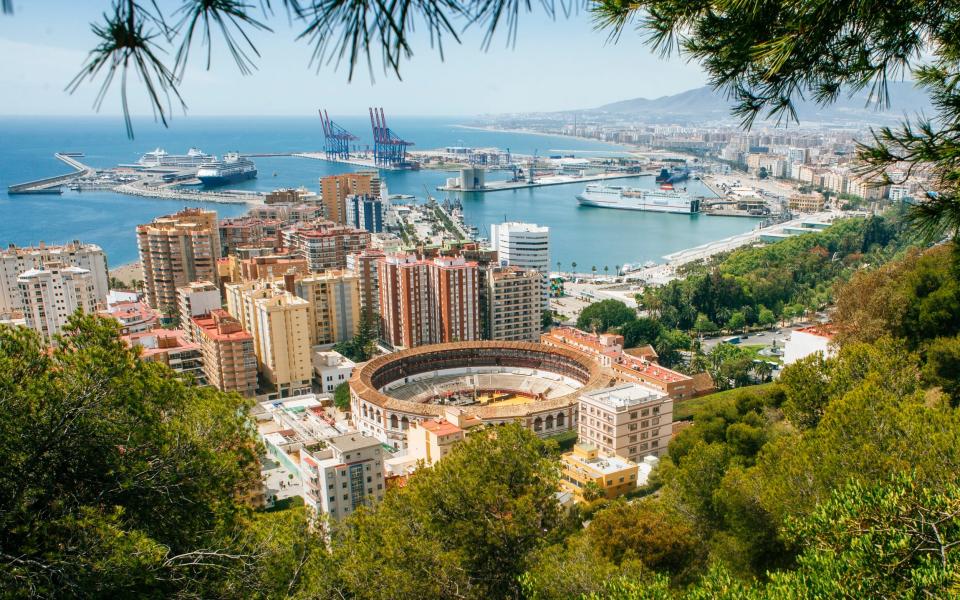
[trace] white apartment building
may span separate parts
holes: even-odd
[[[39,269],[30,269],[20,274],[17,279],[21,310],[24,314],[27,326],[41,334],[46,342],[50,343],[55,335],[60,333],[70,316],[78,310],[87,313],[93,313],[98,306],[93,274],[88,270],[73,266],[64,266],[58,263],[50,263]]]
[[[315,446],[300,448],[300,467],[302,475],[305,503],[321,513],[326,513],[337,520],[354,513],[359,506],[369,506],[382,499],[386,488],[384,473],[384,450],[378,439],[355,432],[329,438],[320,450]]]
[[[491,235],[490,239],[493,249],[497,251],[500,264],[504,266],[514,266],[526,269],[536,269],[543,274],[542,291],[544,309],[549,306],[550,251],[549,234],[549,227],[519,222],[506,222],[491,225]]]
[[[592,444],[602,451],[636,462],[642,461],[644,456],[651,455],[660,456],[666,453],[672,430],[673,400],[666,394],[654,388],[631,382],[583,394],[579,398],[579,442]]]
[[[68,244],[49,246],[41,242],[37,247],[18,247],[12,244],[4,249],[0,250],[0,315],[23,310],[18,280],[19,276],[26,271],[40,268],[47,263],[56,263],[65,267],[72,266],[89,271],[94,285],[94,295],[96,303],[105,306],[109,289],[106,257],[100,246],[74,241]]]
[[[180,322],[180,326],[186,330],[190,339],[194,341],[199,341],[191,327],[192,318],[208,314],[212,311],[222,307],[222,301],[219,288],[213,283],[209,281],[197,281],[177,288],[177,293]]]

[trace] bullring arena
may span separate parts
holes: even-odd
[[[410,423],[444,415],[448,408],[455,407],[487,424],[499,424],[519,421],[539,435],[548,436],[576,428],[577,400],[582,392],[603,387],[610,382],[600,366],[582,352],[535,343],[496,341],[474,341],[423,346],[377,357],[355,370],[350,382],[352,419],[358,428],[397,448],[403,448]]]

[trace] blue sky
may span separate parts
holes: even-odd
[[[656,97],[680,92],[704,84],[705,78],[699,67],[677,58],[662,59],[643,45],[640,32],[627,31],[616,44],[607,44],[605,33],[594,31],[589,15],[583,13],[552,21],[540,11],[522,17],[516,45],[507,49],[505,33],[501,34],[488,52],[481,51],[481,31],[469,30],[460,46],[447,45],[443,62],[424,35],[414,36],[414,57],[402,66],[402,81],[375,68],[373,82],[363,69],[348,84],[346,68],[323,67],[318,74],[309,67],[310,48],[306,42],[293,41],[299,31],[278,14],[268,21],[275,33],[259,32],[253,37],[262,55],[254,75],[241,76],[220,41],[214,40],[213,71],[204,71],[205,50],[195,46],[182,91],[191,115],[312,115],[322,105],[332,114],[363,114],[370,104],[382,105],[393,115],[466,115],[523,111],[544,111],[590,107],[633,97]],[[88,24],[109,7],[109,0],[15,0],[15,15],[0,18],[0,115],[90,115],[96,86],[88,85],[72,96],[62,90],[96,42]],[[150,114],[140,86],[133,82],[131,101],[135,113]],[[100,112],[108,115],[119,114],[119,93],[111,93]],[[161,6],[176,5],[172,0],[158,0]]]

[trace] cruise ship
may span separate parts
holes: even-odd
[[[685,191],[674,190],[671,185],[667,184],[656,190],[633,188],[618,186],[608,186],[600,184],[588,184],[583,192],[576,197],[581,205],[616,209],[687,214],[699,213],[701,198],[693,197]]]
[[[207,154],[196,148],[190,148],[186,155],[172,155],[160,148],[143,154],[135,166],[143,168],[155,168],[159,167],[182,168],[196,168],[216,157]]]
[[[234,152],[225,154],[222,161],[214,160],[204,162],[197,171],[197,178],[206,186],[218,186],[254,178],[258,175],[255,164],[250,160]]]

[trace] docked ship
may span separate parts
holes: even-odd
[[[669,183],[656,190],[632,188],[617,186],[608,186],[600,184],[588,184],[583,192],[576,197],[581,205],[615,209],[686,214],[692,214],[700,212],[701,199],[690,195],[685,191],[674,190]]]
[[[689,178],[691,172],[685,167],[674,167],[671,169],[663,168],[655,179],[656,183],[667,183],[672,184],[681,182]]]
[[[258,172],[254,162],[234,152],[225,154],[223,160],[211,160],[203,163],[198,170],[197,177],[205,186],[218,186],[255,178]]]
[[[209,161],[216,158],[207,154],[196,148],[190,148],[186,155],[177,155],[169,154],[161,148],[143,154],[135,166],[142,168],[156,168],[160,167],[175,168],[196,168]]]

